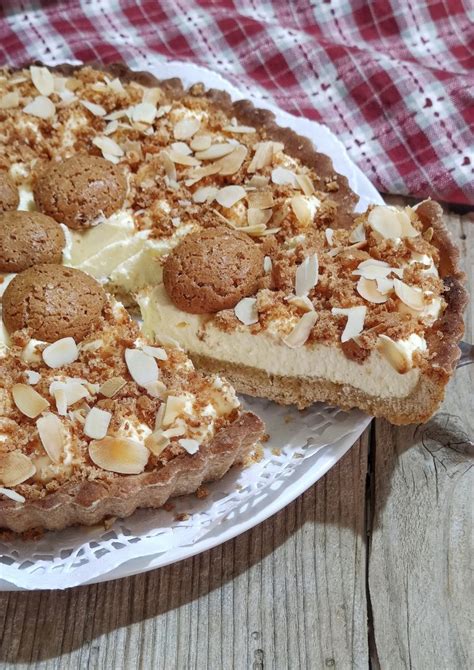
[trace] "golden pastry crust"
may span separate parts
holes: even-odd
[[[13,211],[0,214],[0,272],[20,272],[32,266],[40,264],[58,264],[62,262],[62,254],[65,243],[65,237],[60,225],[54,219],[39,212],[19,211]]]
[[[219,226],[187,235],[166,259],[163,269],[163,281],[168,294],[177,307],[188,313],[210,313],[232,308],[244,297],[254,294],[259,286],[259,281],[263,273],[263,254],[259,246],[247,235],[223,226]]]
[[[126,178],[120,167],[100,157],[83,154],[79,154],[62,161],[51,163],[37,179],[34,188],[34,198],[39,210],[71,228],[78,229],[91,227],[96,222],[99,215],[109,216],[123,206],[127,188]]]
[[[0,213],[9,211],[16,210],[20,202],[18,190],[15,184],[6,171],[0,171]]]
[[[99,321],[106,299],[103,289],[92,277],[78,270],[60,265],[37,265],[17,275],[10,283],[5,292],[3,300],[3,318],[6,328],[10,332],[27,328],[34,338],[48,342],[52,342],[65,337],[72,337],[78,342],[88,335]]]

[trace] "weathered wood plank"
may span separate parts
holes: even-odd
[[[424,426],[396,428],[383,421],[376,421],[376,447],[374,469],[373,516],[369,566],[369,583],[375,647],[374,651],[381,668],[414,668],[419,670],[466,668],[473,666],[470,616],[472,612],[468,590],[470,582],[469,563],[472,544],[472,523],[474,442],[473,369],[466,367],[458,371],[449,386],[444,404],[436,416]],[[474,239],[474,226],[451,214],[448,218],[449,226],[463,250],[466,266],[472,282]],[[468,318],[467,337],[472,338],[472,314]]]
[[[31,663],[43,668],[154,668],[158,669],[218,668],[253,669],[286,668],[368,668],[365,584],[366,558],[365,499],[368,441],[367,432],[348,454],[314,487],[277,515],[236,539],[201,555],[174,565],[132,578],[60,592],[0,594],[0,614],[1,662],[8,668],[15,663]]]

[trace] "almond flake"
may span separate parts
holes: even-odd
[[[290,198],[290,205],[299,223],[304,226],[307,226],[311,224],[313,220],[313,213],[309,203],[305,196],[298,195]]]
[[[373,231],[379,234],[383,239],[396,239],[401,237],[402,233],[402,227],[399,213],[400,212],[391,208],[382,206],[377,206],[371,210],[368,216],[368,222]]]
[[[25,374],[26,380],[28,384],[33,385],[37,384],[40,380],[41,378],[40,374],[36,371],[30,370],[26,370],[24,374]]]
[[[238,227],[234,229],[243,232],[252,237],[257,237],[262,235],[267,232],[265,224],[257,224],[253,225]],[[261,212],[265,210],[252,210],[255,212]]]
[[[63,387],[57,388],[52,394],[55,399],[56,405],[57,413],[62,416],[67,416],[67,399],[65,389],[63,384]]]
[[[345,342],[358,336],[362,332],[364,324],[367,309],[366,306],[354,306],[356,307],[344,308],[332,308],[332,314],[336,316],[339,315],[347,316],[347,321],[343,332],[341,336],[341,342]]]
[[[264,271],[267,274],[271,272],[272,272],[273,265],[272,264],[272,260],[270,256],[265,256],[263,261],[263,265]]]
[[[55,91],[55,82],[52,74],[46,67],[30,66],[30,72],[32,81],[35,87],[42,96],[49,96]]]
[[[157,87],[152,87],[146,88],[143,91],[142,102],[149,103],[156,106],[163,94],[161,89]],[[171,106],[165,106],[168,108],[166,113],[170,111]],[[164,109],[163,107],[159,109]]]
[[[290,185],[294,187],[298,186],[295,173],[285,168],[281,167],[278,167],[272,170],[271,177],[273,183],[279,185]]]
[[[163,431],[163,435],[168,438],[176,437],[183,435],[187,432],[186,425],[182,419],[178,419],[176,427],[169,428]]]
[[[247,297],[242,299],[235,305],[234,310],[235,316],[245,325],[252,325],[258,323],[257,298]]]
[[[251,178],[245,185],[249,189],[264,189],[268,187],[269,183],[269,178],[261,175],[254,174]]]
[[[117,376],[109,379],[100,386],[99,393],[105,397],[110,398],[114,397],[127,383],[123,377]]]
[[[272,208],[274,204],[274,200],[272,192],[269,190],[265,191],[255,191],[247,193],[247,199],[249,208],[261,209],[265,209]]]
[[[301,189],[306,196],[312,195],[315,191],[313,183],[307,175],[298,172],[295,176],[297,184]]]
[[[159,408],[156,414],[155,419],[155,430],[157,430],[161,428],[163,419],[165,412],[166,407],[166,403],[162,403]]]
[[[231,207],[239,201],[246,196],[246,191],[242,186],[236,185],[231,185],[223,187],[219,190],[214,199],[222,206],[227,208]]]
[[[44,349],[42,353],[43,361],[51,368],[56,368],[71,364],[78,358],[79,352],[75,341],[71,336],[58,340]]]
[[[177,174],[175,165],[166,151],[162,151],[160,155],[162,160],[164,169],[167,177],[172,181],[176,181],[177,177]]]
[[[213,186],[206,186],[198,189],[194,192],[192,198],[195,203],[202,203],[206,202],[211,203],[214,199],[219,189]]]
[[[104,470],[114,472],[120,474],[139,474],[143,472],[148,461],[150,453],[146,447],[140,443],[130,439],[107,436],[99,440],[93,440],[89,445],[89,455],[94,464]]]
[[[220,168],[219,161],[214,162],[202,167],[199,167],[189,172],[189,178],[185,180],[186,186],[191,186],[205,177],[218,173]],[[225,159],[219,159],[224,161]]]
[[[247,155],[248,151],[244,145],[238,144],[232,152],[216,161],[212,165],[217,167],[220,175],[225,176],[237,173],[240,169]]]
[[[312,302],[308,296],[296,296],[292,295],[286,298],[287,302],[298,307],[306,312],[310,311],[314,311],[314,306]]]
[[[262,227],[262,225],[264,230],[266,225],[272,217],[273,213],[273,209],[258,209],[249,207],[247,211],[247,221],[249,227]]]
[[[283,340],[284,344],[290,348],[298,348],[304,345],[308,339],[311,332],[318,318],[318,314],[314,311],[308,311],[303,315],[290,333]]]
[[[148,124],[152,124],[156,117],[156,111],[157,113],[156,105],[149,102],[141,102],[131,108],[131,120],[136,123],[141,122]]]
[[[42,96],[37,96],[34,100],[27,105],[23,108],[24,112],[33,116],[44,119],[48,119],[54,116],[56,111],[55,105],[49,98]]]
[[[176,123],[174,127],[174,135],[175,139],[180,140],[185,140],[189,139],[199,130],[201,123],[199,119],[194,117],[190,118],[186,117]]]
[[[50,385],[49,390],[50,394],[54,396],[57,404],[58,413],[62,415],[66,415],[66,408],[89,396],[90,394],[88,390],[80,380],[69,379],[66,381],[53,381]]]
[[[334,238],[334,230],[331,228],[326,228],[325,231],[325,235],[327,242],[329,246],[333,246]]]
[[[273,156],[273,142],[268,141],[266,142],[260,142],[255,145],[255,153],[247,169],[247,173],[253,173],[263,168],[272,164]]]
[[[212,142],[212,137],[209,135],[195,135],[190,142],[190,146],[193,151],[203,151],[207,149],[211,146]]]
[[[55,465],[61,463],[64,447],[64,440],[63,425],[60,419],[52,413],[48,412],[37,420],[36,424],[41,442],[46,452]]]
[[[362,242],[366,240],[364,224],[362,223],[358,224],[352,231],[349,237],[349,241],[353,243],[355,243]]]
[[[179,141],[181,142],[175,142],[170,145],[170,148],[174,151],[187,155],[190,155],[192,152],[191,148],[184,142]]]
[[[178,440],[179,445],[187,451],[187,453],[191,455],[195,454],[199,450],[200,444],[197,440],[193,439],[183,438]]]
[[[204,160],[215,160],[227,155],[231,153],[235,148],[235,144],[227,143],[221,143],[219,144],[213,144],[208,148],[204,150],[200,151],[196,151],[195,155],[197,159]]]
[[[159,370],[155,359],[138,349],[126,349],[125,354],[126,363],[130,374],[135,382],[140,386],[144,387],[157,381],[159,376]]]
[[[151,451],[155,456],[159,456],[170,443],[170,439],[164,435],[161,430],[156,430],[148,436],[145,440],[145,447]]]
[[[354,275],[359,275],[369,280],[386,277],[392,270],[388,263],[374,259],[368,259],[358,264],[358,268],[351,273]]]
[[[164,361],[168,359],[168,356],[166,350],[160,347],[146,345],[142,347],[143,352],[150,356],[151,356],[159,360]]]
[[[380,304],[385,303],[388,299],[388,295],[380,293],[377,285],[376,281],[360,277],[357,286],[357,290],[361,297],[371,303]]]
[[[103,132],[106,136],[112,134],[117,130],[118,126],[119,125],[117,120],[113,120],[108,123]]]
[[[379,277],[375,279],[377,287],[377,290],[382,294],[386,294],[392,291],[394,287],[392,278],[391,280],[385,277]]]
[[[101,105],[97,104],[94,103],[87,100],[80,100],[81,104],[96,117],[100,117],[105,116],[106,112],[106,110]]]
[[[0,109],[12,109],[18,107],[20,102],[20,99],[18,91],[13,91],[7,93],[0,97]]]
[[[154,398],[159,398],[163,400],[167,397],[167,387],[162,381],[158,380],[146,385],[145,389],[150,396]]]
[[[12,386],[12,394],[15,405],[22,413],[30,418],[35,418],[42,412],[49,407],[49,402],[44,398],[34,389],[28,384],[17,383]]]
[[[171,149],[168,153],[170,159],[176,164],[193,167],[200,165],[200,162],[194,157],[181,152],[175,151]]]
[[[114,92],[120,95],[125,94],[125,88],[124,88],[122,83],[119,78],[115,78],[112,80],[108,80],[106,77],[107,84],[110,89]]]
[[[36,473],[36,468],[28,456],[18,451],[11,452],[0,454],[0,483],[7,487],[11,487],[19,485],[31,477]]]
[[[409,214],[405,211],[401,211],[399,214],[401,225],[401,236],[410,238],[415,237],[420,235],[420,231],[419,231],[413,227]]]
[[[295,294],[300,297],[308,294],[318,282],[318,258],[316,252],[315,253],[305,258],[296,270],[295,287]]]
[[[162,425],[166,427],[171,425],[176,419],[180,414],[184,413],[186,406],[186,397],[169,395],[166,401],[166,406],[164,414],[162,420]]]
[[[404,304],[415,311],[421,311],[425,308],[425,303],[422,289],[410,286],[398,279],[393,279],[394,289],[397,296]]]
[[[102,439],[106,436],[112,416],[112,415],[109,411],[105,411],[97,407],[93,407],[87,415],[84,426],[84,432],[86,436],[98,440]]]
[[[0,495],[3,495],[12,500],[15,502],[21,503],[25,503],[26,501],[25,497],[13,490],[2,487],[0,487]]]
[[[411,360],[408,356],[406,350],[395,341],[385,335],[379,335],[378,342],[378,349],[383,356],[385,357],[395,370],[402,374],[407,372],[411,367]]]
[[[243,125],[229,125],[224,127],[223,126],[223,131],[233,133],[243,134],[254,133],[257,131],[254,127]]]
[[[104,157],[107,155],[116,157],[117,158],[122,157],[124,153],[123,149],[113,140],[109,137],[105,136],[96,136],[92,141],[93,144],[99,148],[102,152]]]

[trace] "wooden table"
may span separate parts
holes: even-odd
[[[46,668],[65,668],[242,669],[335,669],[364,668],[438,670],[460,670],[474,667],[468,617],[472,614],[469,573],[472,520],[472,454],[474,434],[473,366],[459,369],[449,387],[445,403],[436,416],[425,425],[396,428],[381,420],[374,421],[353,448],[324,478],[280,513],[243,535],[199,556],[140,576],[66,591],[0,594],[0,665],[32,664]],[[451,213],[447,218],[452,233],[462,249],[467,270],[474,268],[474,222]],[[469,314],[466,339],[473,342],[472,319]],[[403,198],[390,200],[402,205]]]

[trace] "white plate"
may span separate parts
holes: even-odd
[[[191,556],[213,547],[253,527],[284,507],[323,476],[346,452],[370,422],[370,417],[356,410],[346,413],[319,403],[302,412],[261,400],[246,398],[243,402],[265,420],[270,437],[260,462],[246,469],[234,469],[221,480],[208,486],[209,496],[203,500],[190,496],[175,500],[175,510],[141,510],[128,519],[117,521],[110,530],[104,531],[103,527],[71,528],[61,532],[47,533],[37,541],[25,542],[18,540],[0,542],[0,590],[61,589],[118,578],[147,571]],[[370,202],[382,203],[381,197],[360,170],[350,160],[343,146],[328,128],[315,122],[293,116],[278,109],[262,98],[254,97],[254,102],[273,111],[279,123],[311,138],[318,150],[331,156],[337,171],[347,176],[352,188],[360,197],[359,210],[363,210]],[[159,59],[147,56],[133,65],[150,71],[160,78],[178,76],[187,84],[202,81],[208,86],[226,90],[235,98],[253,98],[247,91],[243,94],[219,75],[192,64],[167,62],[165,68]],[[177,522],[176,515],[187,513],[189,518]]]

